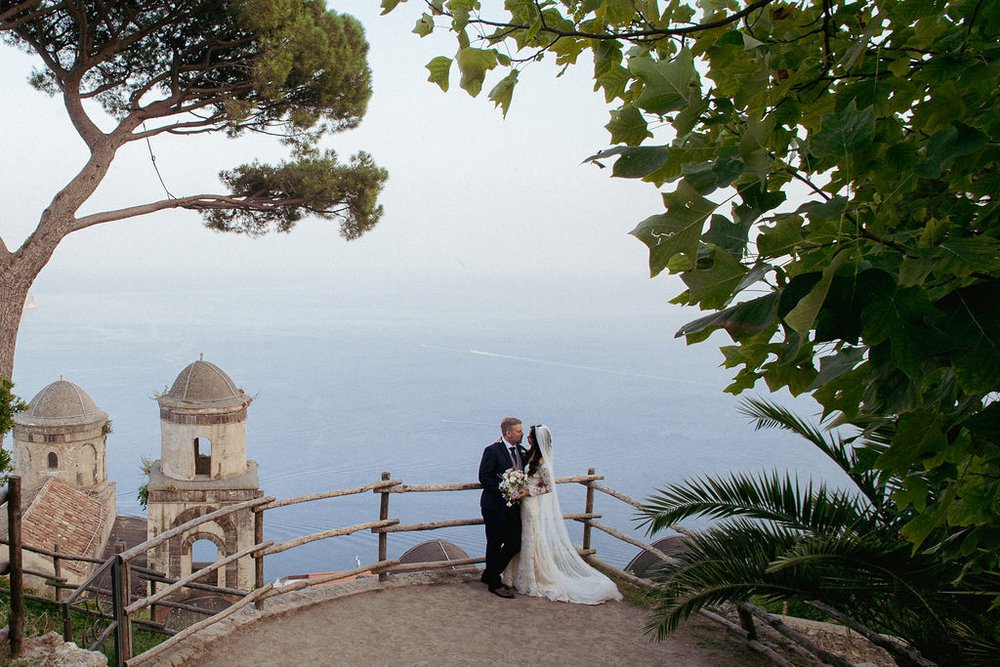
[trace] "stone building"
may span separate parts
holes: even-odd
[[[22,479],[22,530],[24,543],[47,549],[58,545],[60,553],[97,559],[102,555],[115,521],[116,509],[115,485],[108,482],[106,460],[106,437],[110,430],[108,415],[98,407],[85,391],[73,383],[60,379],[41,390],[30,402],[28,410],[15,415],[12,447],[14,470]],[[78,561],[64,561],[61,573],[70,583],[80,583],[92,571],[92,564]],[[54,573],[52,558],[26,551],[22,555],[25,568],[41,572]],[[42,593],[50,590],[42,578],[27,576],[26,584]],[[2,512],[1,532],[6,535],[6,512]]]
[[[152,538],[165,531],[227,505],[261,497],[256,462],[247,459],[246,444],[247,409],[252,400],[223,370],[205,360],[197,360],[181,371],[169,391],[158,399],[161,425],[161,457],[153,463],[148,484],[148,537]],[[199,542],[213,544],[216,556],[206,560],[222,558],[254,545],[253,512],[247,511],[226,516],[219,520],[202,524],[169,540],[148,553],[149,566],[172,577],[183,577],[191,573],[196,547]],[[250,589],[254,582],[253,558],[248,556],[221,568],[208,582],[231,588]]]
[[[58,479],[69,486],[91,494],[101,495],[109,489],[106,460],[106,436],[110,430],[108,415],[98,407],[85,391],[73,383],[60,379],[41,390],[31,401],[28,410],[15,415],[13,458],[15,468],[22,478],[22,489],[36,489],[49,479]]]

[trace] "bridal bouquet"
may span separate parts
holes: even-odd
[[[522,471],[511,468],[505,471],[501,476],[501,481],[499,485],[500,492],[507,501],[507,506],[511,508],[519,492],[527,487],[527,475]]]

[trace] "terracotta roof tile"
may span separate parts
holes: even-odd
[[[22,517],[22,539],[25,544],[51,549],[53,544],[58,543],[60,553],[92,557],[98,556],[103,546],[100,541],[105,518],[102,504],[85,493],[69,486],[56,479],[50,479],[41,488]],[[84,562],[64,561],[63,567],[84,577],[89,571],[90,565]]]

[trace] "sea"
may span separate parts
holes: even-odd
[[[482,449],[498,437],[500,420],[509,414],[552,429],[556,476],[579,475],[594,467],[607,485],[641,501],[666,485],[699,476],[774,469],[839,484],[839,471],[808,444],[787,433],[756,430],[738,410],[740,399],[723,392],[734,371],[720,368],[723,335],[689,348],[672,334],[699,313],[667,304],[667,294],[605,280],[599,286],[583,287],[579,280],[525,280],[523,284],[457,285],[431,279],[384,281],[370,285],[299,276],[282,279],[213,276],[209,278],[119,279],[95,275],[86,280],[41,280],[35,287],[20,330],[14,376],[16,394],[28,399],[60,377],[80,385],[111,418],[114,430],[108,438],[108,476],[116,483],[119,514],[143,515],[135,493],[143,480],[141,459],[160,457],[160,428],[155,394],[170,386],[179,372],[201,355],[224,370],[253,398],[248,417],[248,457],[258,462],[262,490],[278,499],[376,482],[384,471],[407,484],[474,482]],[[265,514],[265,538],[279,542],[316,532],[378,519],[379,496],[368,493],[285,507]],[[368,531],[315,542],[266,559],[267,580],[287,575],[348,569],[377,560],[377,539]],[[405,523],[479,517],[478,491],[391,495],[390,515]],[[388,541],[390,559],[428,539],[447,539],[475,556],[485,549],[481,526],[391,534]],[[598,492],[595,505],[602,522],[649,542],[671,533],[648,536],[632,507]],[[594,530],[599,558],[623,567],[639,549]],[[564,513],[584,512],[584,487],[567,483],[557,489]],[[818,410],[809,400],[780,394],[774,397],[810,417]],[[582,526],[570,521],[571,539],[582,542]]]

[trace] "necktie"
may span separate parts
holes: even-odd
[[[519,456],[516,447],[511,447],[510,450],[511,457],[515,468],[519,470],[521,469],[521,465]]]

